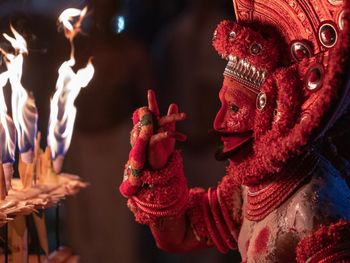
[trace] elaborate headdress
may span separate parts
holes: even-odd
[[[310,144],[323,136],[344,113],[350,103],[350,85],[349,81],[350,65],[350,17],[350,0],[277,0],[273,1],[257,0],[234,0],[237,23],[226,21],[220,23],[214,34],[213,44],[219,54],[229,61],[224,74],[233,78],[243,84],[252,91],[257,93],[257,111],[255,119],[255,130],[254,153],[243,162],[232,169],[233,175],[246,185],[255,184],[281,170],[288,159],[296,156],[303,152]]]

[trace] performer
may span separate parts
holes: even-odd
[[[185,136],[175,130],[175,122],[185,119],[185,113],[179,113],[177,105],[170,105],[167,116],[161,117],[153,90],[148,93],[148,106],[135,111],[133,117],[134,128],[131,132],[131,149],[120,191],[128,200],[128,205],[138,222],[149,225],[159,248],[171,251],[185,251],[214,246],[221,252],[238,249],[244,262],[350,262],[350,190],[344,177],[349,171],[349,164],[339,156],[331,138],[348,131],[350,82],[348,77],[350,66],[350,33],[349,28],[350,0],[296,0],[292,1],[236,0],[234,4],[237,22],[224,21],[219,24],[214,34],[213,45],[219,54],[228,61],[224,74],[223,85],[219,93],[221,105],[213,124],[215,132],[221,137],[223,148],[215,155],[219,159],[228,159],[227,173],[218,185],[207,190],[200,188],[189,188],[183,174],[181,153],[175,150],[175,139],[183,140]]]

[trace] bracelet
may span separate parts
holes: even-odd
[[[169,161],[168,165],[164,168],[158,171],[143,171],[140,178],[142,182],[142,186],[136,195],[131,196],[128,201],[128,205],[129,207],[135,215],[136,221],[142,224],[157,224],[161,218],[177,216],[181,216],[187,207],[189,198],[189,193],[187,185],[187,181],[183,174],[182,159],[179,152],[174,152]]]

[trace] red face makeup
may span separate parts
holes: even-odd
[[[218,112],[214,121],[214,129],[219,136],[220,136],[223,143],[223,149],[221,154],[225,155],[225,158],[236,152],[252,140],[253,123],[255,114],[256,107],[255,105],[256,95],[245,88],[239,83],[227,77],[225,77],[222,89],[220,90],[219,97],[222,106]]]

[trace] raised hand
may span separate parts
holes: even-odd
[[[177,121],[185,120],[186,116],[185,113],[179,113],[177,105],[173,104],[170,105],[166,116],[160,117],[157,101],[153,90],[148,90],[148,107],[143,107],[136,110],[133,115],[133,122],[134,126],[130,135],[130,141],[132,148],[129,154],[129,159],[125,167],[124,174],[124,178],[123,182],[120,186],[120,191],[124,196],[129,197],[135,194],[139,189],[142,183],[140,179],[141,174],[145,166],[153,170],[157,170],[163,168],[166,164],[175,147],[176,140],[182,141],[186,140],[186,136],[180,133],[175,130],[175,125]]]
[[[186,117],[186,113],[179,113],[177,104],[172,104],[169,106],[167,115],[160,117],[159,110],[155,94],[153,90],[148,90],[148,103],[149,109],[155,117],[154,130],[154,134],[151,136],[148,148],[148,163],[151,168],[156,170],[164,167],[174,150],[176,140],[183,141],[187,138],[184,134],[177,132],[175,127],[177,121],[183,121]]]

